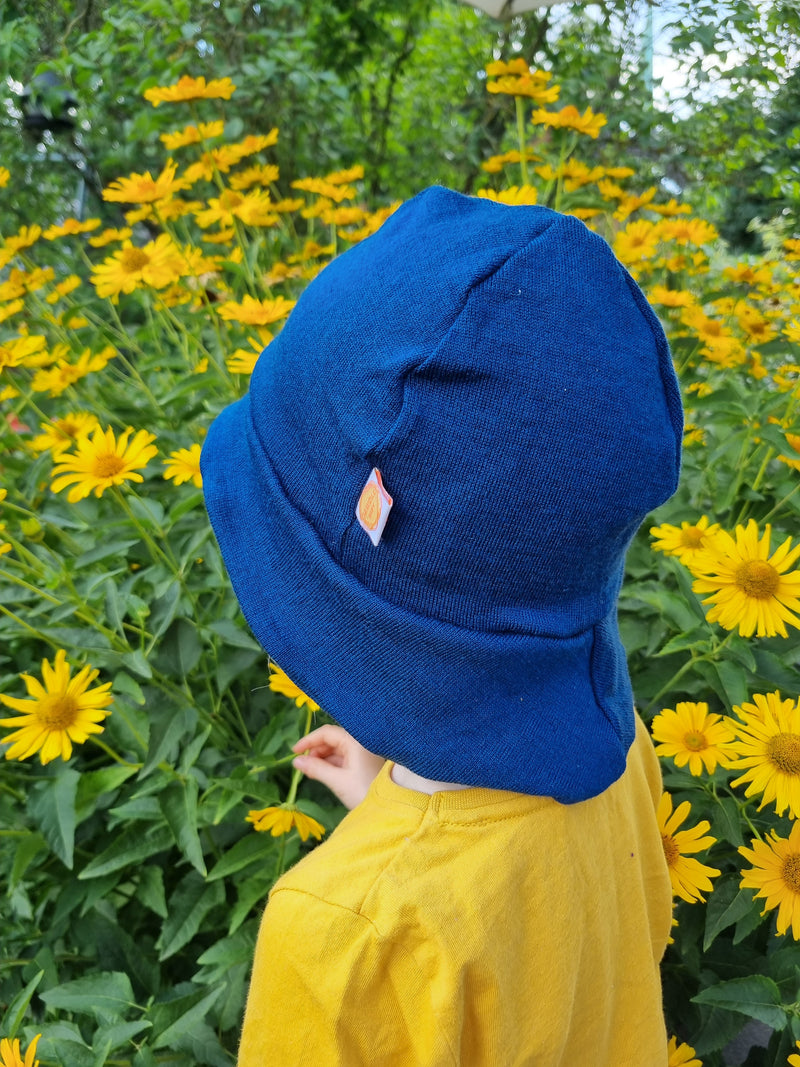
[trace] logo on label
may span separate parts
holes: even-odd
[[[374,468],[360,495],[355,514],[360,525],[375,546],[379,543],[389,515],[393,500],[384,487],[379,469]]]

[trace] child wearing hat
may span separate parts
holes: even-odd
[[[451,1067],[667,1067],[659,972],[671,922],[671,889],[655,812],[662,789],[657,759],[635,708],[615,614],[627,546],[644,517],[676,490],[683,422],[679,393],[663,331],[639,289],[601,238],[575,219],[540,207],[512,207],[432,187],[405,204],[371,237],[334,260],[305,290],[283,329],[257,363],[248,395],[222,412],[210,429],[201,460],[207,506],[238,600],[257,639],[288,675],[341,725],[321,727],[296,745],[301,769],[330,785],[352,809],[331,836],[276,882],[261,923],[239,1055],[239,1067]]]

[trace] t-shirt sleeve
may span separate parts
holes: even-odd
[[[432,1010],[430,989],[411,953],[401,944],[385,939],[366,916],[295,889],[281,889],[271,895],[259,933],[237,1067],[306,1067],[310,1064],[384,1067],[446,1067],[458,1063]]]

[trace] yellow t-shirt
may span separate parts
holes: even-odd
[[[394,784],[388,762],[374,781],[365,800],[345,817],[331,837],[283,876],[272,890],[259,935],[238,1061],[239,1067],[610,1067],[667,1067],[667,1041],[662,1012],[659,967],[671,924],[671,889],[655,812],[661,789],[660,769],[645,727],[638,720],[625,774],[598,798],[566,806],[551,799],[479,788],[423,794]]]

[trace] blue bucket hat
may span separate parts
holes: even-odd
[[[307,287],[279,335],[260,356],[247,395],[223,411],[212,424],[201,457],[207,508],[239,602],[256,638],[291,678],[367,748],[428,778],[577,801],[599,794],[622,773],[635,730],[632,694],[615,612],[627,546],[645,515],[675,492],[679,473],[682,426],[680,395],[664,333],[638,287],[601,239],[578,220],[541,207],[508,206],[435,187],[406,202],[374,235],[337,258]]]

